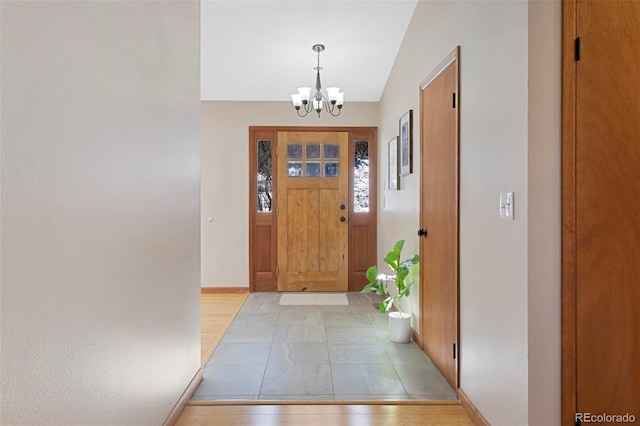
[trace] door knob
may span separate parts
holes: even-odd
[[[340,217],[340,222],[345,222],[346,220],[347,219],[343,216]]]
[[[428,233],[426,228],[422,228],[417,231],[417,235],[420,237],[426,237]]]

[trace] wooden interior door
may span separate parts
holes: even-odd
[[[458,91],[458,48],[421,84],[421,165],[420,236],[420,249],[421,263],[420,274],[421,320],[420,331],[422,347],[454,388],[458,388],[458,368],[457,355],[458,333],[458,111],[456,98]]]
[[[279,188],[277,214],[278,255],[277,280],[278,291],[348,291],[348,221],[349,217],[348,182],[348,132],[278,132],[278,180]]]
[[[575,1],[565,3],[565,33],[563,155],[563,424],[575,424],[575,413],[630,414],[640,420],[640,124],[640,1]]]

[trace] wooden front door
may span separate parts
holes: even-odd
[[[456,99],[458,90],[458,62],[457,49],[421,84],[421,185],[420,216],[420,246],[421,266],[420,270],[421,322],[420,330],[422,347],[454,388],[458,388],[457,365],[458,321],[458,112]]]
[[[278,180],[279,188],[277,214],[278,253],[277,268],[277,291],[348,291],[348,221],[349,217],[348,182],[348,132],[278,132]]]
[[[565,23],[563,184],[563,424],[575,424],[575,413],[621,415],[629,414],[640,420],[640,124],[640,1],[578,1],[565,3]]]

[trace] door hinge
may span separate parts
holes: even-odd
[[[452,95],[453,101],[452,100],[453,108],[456,108],[456,95],[455,91]]]
[[[579,37],[578,36],[575,40],[575,61],[580,61],[581,57],[581,38]]]
[[[456,359],[456,354],[457,356],[456,349],[456,343],[453,343],[453,359]]]
[[[277,278],[279,275],[279,267],[276,267],[276,269],[275,274]]]
[[[276,156],[280,155],[279,154],[279,146],[276,146],[276,151],[275,149],[276,153]]]
[[[276,207],[275,211],[276,209],[276,216],[280,215],[279,214],[279,207]]]

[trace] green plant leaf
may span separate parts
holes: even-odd
[[[379,308],[379,312],[383,313],[387,312],[391,309],[393,302],[394,299],[391,297],[387,297],[384,301],[380,303]]]
[[[373,282],[375,283],[370,283],[365,286],[361,291],[361,293],[366,293],[374,291],[378,292],[378,287],[377,283]]]
[[[399,256],[403,248],[405,241],[406,240],[400,240],[398,241],[397,241],[393,248],[393,251],[398,253]]]
[[[374,266],[369,267],[366,273],[366,277],[370,284],[376,282],[377,278],[377,266],[374,265]]]
[[[385,263],[387,263],[389,266],[393,271],[397,271],[399,264],[400,255],[396,252],[392,251],[388,253],[384,259]]]

